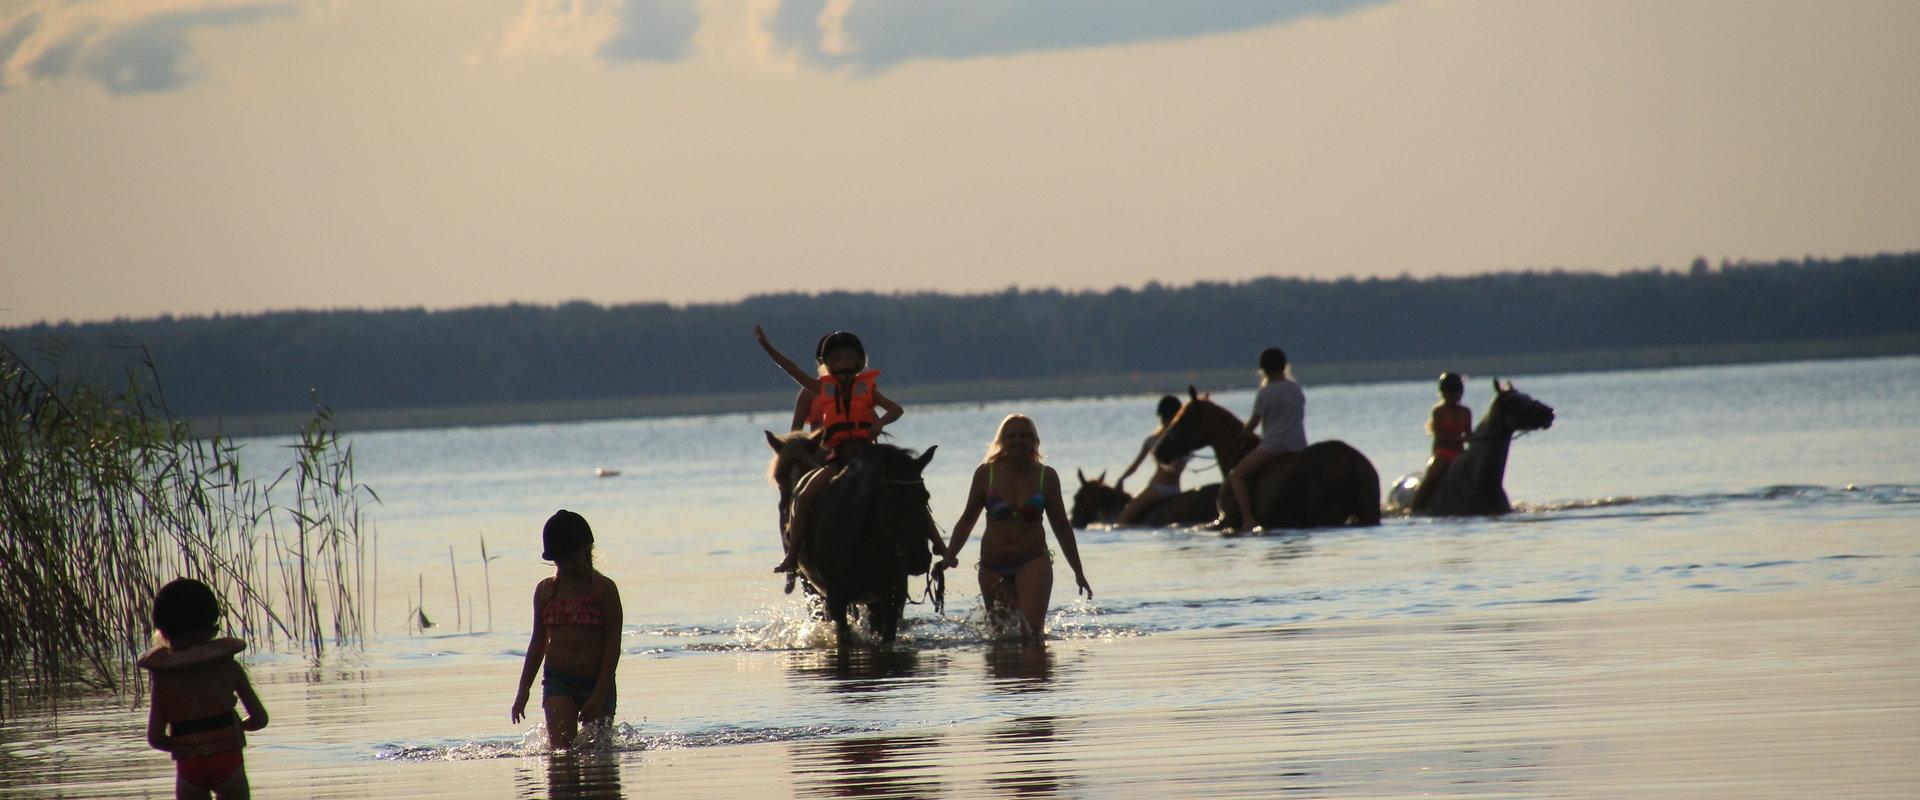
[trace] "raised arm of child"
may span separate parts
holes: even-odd
[[[527,649],[515,699],[510,712],[511,721],[517,724],[524,718],[532,684],[544,659],[547,637],[542,620],[545,601],[544,589],[552,579],[548,578],[537,585],[534,597],[534,618],[533,629]]]
[[[776,349],[771,343],[761,326],[757,325],[753,328],[756,340],[775,362],[806,390],[816,395],[820,393],[820,382],[816,377],[803,370],[794,362]]]

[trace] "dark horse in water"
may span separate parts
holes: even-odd
[[[1145,527],[1160,527],[1201,523],[1214,519],[1216,515],[1216,499],[1220,483],[1202,485],[1159,500],[1130,524]],[[1077,469],[1080,485],[1073,495],[1070,518],[1073,527],[1082,528],[1095,523],[1113,523],[1133,496],[1126,490],[1104,484],[1105,472],[1091,480]]]
[[[1250,477],[1251,505],[1258,525],[1267,528],[1300,528],[1379,524],[1381,516],[1379,475],[1370,461],[1358,450],[1336,439],[1312,444],[1289,466],[1279,463]],[[1244,432],[1241,419],[1189,386],[1190,399],[1178,412],[1155,448],[1154,457],[1164,463],[1190,454],[1211,445],[1224,477],[1258,443],[1258,437]],[[1232,501],[1231,488],[1222,485],[1218,501],[1221,517],[1229,524],[1239,526],[1237,504]]]
[[[1417,473],[1401,478],[1389,492],[1388,508],[1407,511],[1415,515],[1441,516],[1506,514],[1512,507],[1502,484],[1512,441],[1519,433],[1550,428],[1556,414],[1551,407],[1495,379],[1493,385],[1495,396],[1482,418],[1470,434],[1464,452],[1452,462],[1438,478],[1429,492],[1418,492],[1421,475]]]
[[[799,573],[811,593],[823,598],[826,614],[833,620],[842,646],[851,642],[847,610],[856,603],[865,606],[868,628],[884,642],[893,642],[908,598],[908,576],[927,573],[931,560],[928,532],[933,529],[928,492],[921,475],[937,447],[920,454],[895,446],[875,443],[861,448],[833,482],[815,497],[804,540],[799,543]],[[801,433],[780,437],[769,432],[766,439],[776,453],[770,472],[781,494],[780,517],[784,527],[796,488],[820,465],[822,456],[811,437]]]

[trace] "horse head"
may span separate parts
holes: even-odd
[[[938,446],[929,447],[924,453],[916,454],[910,450],[889,445],[875,444],[867,448],[878,468],[871,477],[873,493],[880,517],[891,534],[907,541],[925,538],[926,523],[931,522],[930,495],[923,478],[924,468],[933,459]]]
[[[1154,449],[1154,458],[1161,463],[1168,463],[1189,455],[1210,444],[1218,445],[1227,434],[1227,427],[1233,428],[1232,435],[1237,435],[1240,424],[1232,413],[1212,402],[1208,393],[1200,393],[1189,384],[1190,400],[1181,407],[1164,431]]]
[[[1073,527],[1080,528],[1095,522],[1108,521],[1117,516],[1130,497],[1124,490],[1104,484],[1105,471],[1090,481],[1082,471],[1076,470],[1080,485],[1073,495],[1070,520]]]
[[[797,431],[784,435],[776,435],[769,431],[764,431],[767,443],[774,453],[768,469],[768,477],[779,489],[779,508],[782,527],[786,524],[790,498],[801,477],[822,465],[826,454],[820,447],[815,436],[802,431]]]
[[[1483,420],[1483,425],[1494,422],[1505,435],[1550,428],[1555,420],[1554,408],[1514,388],[1510,381],[1503,383],[1496,378],[1493,382],[1495,397]]]

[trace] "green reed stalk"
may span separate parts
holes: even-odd
[[[207,581],[228,603],[227,629],[271,647],[281,636],[318,655],[328,642],[343,644],[361,639],[362,501],[379,502],[376,494],[353,479],[351,446],[343,443],[327,407],[319,405],[296,448],[294,503],[278,507],[271,493],[289,473],[264,486],[241,469],[241,446],[224,436],[200,437],[167,408],[157,369],[143,348],[124,370],[120,385],[65,376],[60,367],[71,355],[59,342],[42,342],[32,360],[0,344],[0,671],[6,705],[19,694],[46,695],[69,683],[110,689],[139,684],[131,659],[147,645],[152,595],[165,581],[185,575]],[[282,536],[282,521],[293,525],[293,537]]]

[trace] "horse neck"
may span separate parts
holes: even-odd
[[[1207,438],[1224,477],[1251,449],[1258,440],[1250,435],[1243,435],[1243,423],[1236,415],[1222,407],[1217,406],[1218,412],[1217,418],[1208,425]]]
[[[1461,458],[1468,466],[1472,477],[1476,483],[1483,484],[1490,481],[1493,486],[1500,486],[1503,482],[1505,468],[1507,464],[1514,430],[1498,413],[1497,403],[1475,428],[1470,435],[1467,448]]]

